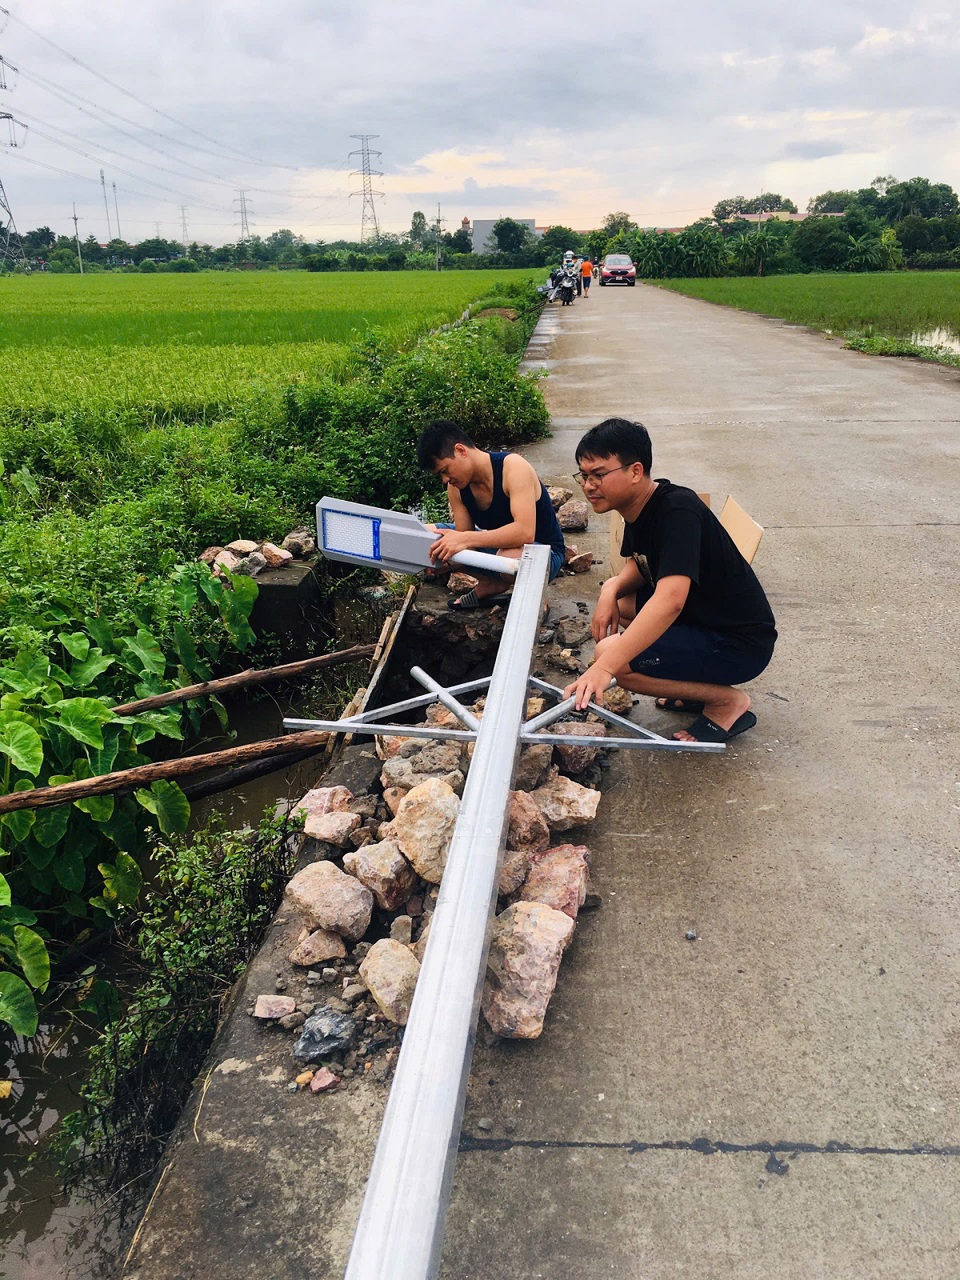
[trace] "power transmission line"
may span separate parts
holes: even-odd
[[[382,157],[382,151],[370,151],[369,142],[380,135],[359,134],[350,136],[361,142],[361,147],[349,153],[350,156],[361,155],[361,169],[353,172],[350,176],[360,176],[362,180],[362,190],[363,204],[361,226],[361,242],[379,239],[379,232],[375,203],[375,197],[382,197],[384,193],[373,189],[372,182],[373,177],[383,177],[382,171],[371,169],[371,156]]]
[[[44,34],[29,25],[0,4],[0,13],[16,22],[35,36],[44,41],[69,60],[146,109],[214,145],[222,151],[232,152],[237,157],[268,167],[293,168],[276,162],[267,162],[229,146],[157,108],[110,79],[57,44]]]

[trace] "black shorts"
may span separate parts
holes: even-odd
[[[652,678],[685,683],[702,683],[726,686],[738,685],[756,678],[768,665],[772,655],[744,648],[719,633],[683,624],[674,624],[655,642],[628,664],[633,672]]]

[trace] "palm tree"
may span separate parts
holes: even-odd
[[[664,274],[664,264],[659,235],[640,233],[635,239],[634,256],[638,275],[645,278],[661,278]]]
[[[859,237],[849,236],[847,238],[850,246],[846,266],[849,271],[860,272],[880,269],[884,263],[886,252],[881,243],[880,239],[873,235],[865,234]]]

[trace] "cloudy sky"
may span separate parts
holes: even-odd
[[[99,169],[105,170],[112,232],[117,234],[113,184],[124,238],[179,237],[184,206],[189,237],[220,244],[238,238],[241,189],[253,232],[289,227],[310,239],[360,235],[354,133],[379,134],[378,218],[386,230],[405,231],[416,208],[456,230],[462,218],[513,216],[587,229],[612,210],[625,209],[642,225],[683,226],[725,196],[778,190],[800,206],[825,188],[867,185],[877,174],[922,175],[960,188],[960,21],[955,3],[902,0],[813,0],[781,7],[772,0],[677,0],[672,4],[622,0],[478,0],[472,5],[410,0],[87,0],[3,0],[10,17],[0,14],[0,53],[4,61],[0,107],[29,129],[0,119],[0,164],[0,178],[20,230],[45,224],[66,233],[75,201],[82,234],[108,238]]]

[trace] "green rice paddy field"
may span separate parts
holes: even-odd
[[[405,346],[426,331],[457,318],[471,302],[495,292],[496,282],[542,275],[531,271],[464,271],[443,273],[206,273],[194,275],[87,274],[0,278],[0,415],[53,416],[75,409],[94,411],[121,406],[151,414],[192,417],[230,405],[247,387],[274,386],[336,370],[345,362],[349,343],[373,326],[383,330],[392,345]]]
[[[960,272],[896,272],[842,275],[808,275],[657,281],[662,287],[724,305],[773,316],[846,336],[865,349],[892,354],[920,354],[919,348],[948,347],[960,352]]]

